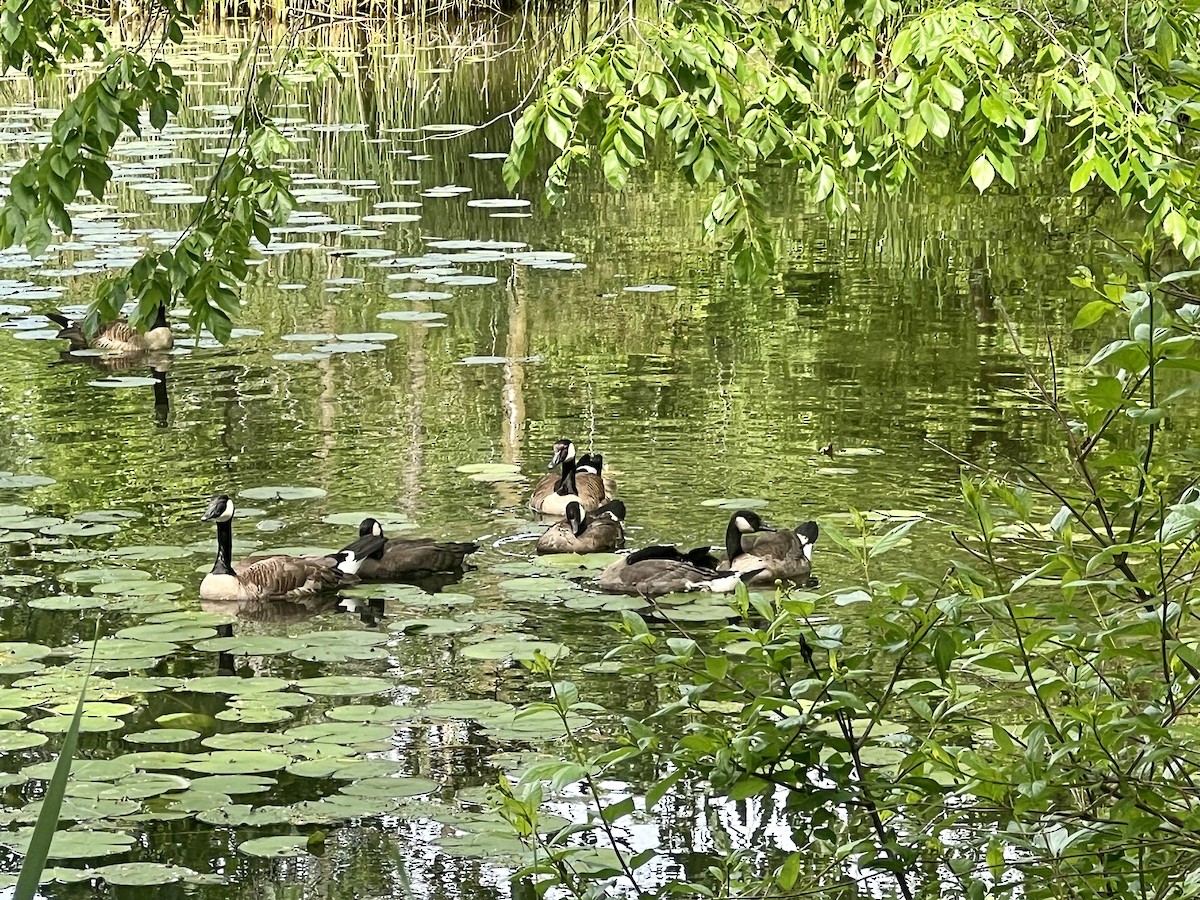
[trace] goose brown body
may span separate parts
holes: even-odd
[[[579,502],[573,501],[567,504],[565,521],[557,523],[542,534],[537,543],[535,551],[539,554],[564,553],[587,553],[610,552],[624,547],[623,520],[625,516],[625,507],[621,501],[613,501],[599,508],[593,513],[585,513]]]
[[[61,327],[57,337],[67,340],[72,350],[85,349],[107,350],[116,353],[137,353],[167,350],[173,346],[174,336],[167,322],[165,308],[160,306],[152,327],[143,334],[125,320],[119,320],[102,325],[96,335],[89,339],[80,323],[59,314],[49,314],[49,318]]]
[[[793,530],[774,530],[763,524],[760,518],[752,512],[743,509],[732,516],[726,531],[726,545],[727,559],[721,563],[721,570],[745,573],[755,572],[747,583],[759,585],[806,578],[811,572],[813,547],[818,537],[818,525],[813,520],[803,523]]]

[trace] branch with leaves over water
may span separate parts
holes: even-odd
[[[1061,173],[1063,190],[1104,195],[1145,217],[1147,233],[1166,234],[1188,259],[1200,255],[1197,131],[1190,118],[1200,103],[1200,16],[1186,0],[1128,4],[1072,0],[1033,10],[1021,3],[902,4],[893,0],[764,3],[757,0],[689,0],[679,3],[627,5],[577,57],[554,72],[515,128],[505,175],[510,186],[530,177],[549,154],[545,191],[552,202],[562,199],[575,166],[597,165],[613,188],[623,189],[634,172],[669,154],[683,179],[714,192],[704,228],[725,241],[742,279],[762,278],[775,266],[770,205],[763,200],[768,186],[785,176],[807,186],[810,199],[835,217],[851,210],[856,192],[865,189],[892,195],[925,172],[932,160],[951,160],[965,183],[988,191],[997,180],[1017,188],[1039,171]]]

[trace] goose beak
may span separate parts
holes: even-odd
[[[764,523],[760,525],[758,530],[762,532],[776,532],[778,529]]]
[[[553,455],[547,469],[551,470],[561,465],[565,459],[567,454],[566,450],[558,450]]]
[[[213,499],[199,521],[203,522],[213,520],[221,514],[223,506],[218,499]]]

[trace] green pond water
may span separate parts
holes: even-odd
[[[772,194],[784,248],[778,277],[761,289],[736,285],[725,259],[696,234],[706,201],[666,173],[641,176],[621,195],[586,174],[564,208],[545,212],[535,196],[507,192],[499,175],[508,119],[550,51],[551,21],[472,24],[384,41],[353,29],[318,32],[317,40],[344,49],[345,83],[301,86],[285,113],[297,146],[289,163],[302,204],[246,288],[243,328],[225,348],[180,331],[182,349],[153,370],[105,371],[97,359],[66,356],[39,313],[85,305],[105,272],[185,226],[224,143],[238,40],[212,36],[173,59],[191,81],[190,107],[176,124],[119,148],[116,189],[105,206],[80,199],[77,235],[41,260],[0,253],[0,474],[0,625],[0,785],[0,871],[14,872],[98,633],[100,640],[67,825],[47,896],[141,895],[126,882],[152,881],[163,896],[369,898],[414,895],[446,898],[507,897],[511,842],[482,805],[484,787],[546,746],[556,723],[512,718],[514,705],[544,696],[544,686],[509,656],[536,641],[570,648],[559,668],[590,700],[635,713],[650,709],[666,687],[604,672],[614,613],[592,609],[585,572],[530,564],[538,528],[524,504],[558,437],[603,453],[629,511],[628,545],[720,543],[729,511],[704,501],[754,497],[770,522],[843,521],[850,506],[894,517],[926,515],[894,565],[940,573],[951,545],[934,521],[957,516],[958,464],[934,444],[989,466],[1057,461],[1052,425],[1013,392],[1024,380],[996,309],[1001,302],[1031,344],[1052,336],[1065,370],[1092,346],[1068,329],[1078,301],[1065,276],[1103,250],[1092,211],[1052,195],[972,197],[932,169],[912,195],[887,203],[863,199],[858,215],[832,225],[808,206],[802,189],[780,183]],[[211,527],[198,521],[210,494],[240,494],[234,550],[343,546],[363,511],[385,512],[413,534],[479,542],[474,568],[457,584],[363,592],[303,608],[204,606],[196,595],[216,545]],[[635,842],[671,849],[663,866],[688,866],[719,827],[743,843],[753,832],[745,806],[709,815],[704,798],[682,791],[633,829]],[[80,77],[76,71],[39,93],[10,80],[0,124],[9,174],[31,150]],[[814,574],[827,586],[855,580],[850,560],[819,543]],[[527,480],[475,480],[460,466],[511,463]],[[602,740],[603,721],[577,723],[584,740]],[[448,138],[440,125],[485,123],[490,126]],[[585,807],[567,796],[559,811],[578,819]],[[512,582],[555,571],[570,582]],[[304,840],[319,829],[326,841],[307,853]]]

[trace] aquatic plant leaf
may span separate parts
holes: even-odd
[[[388,627],[390,631],[408,634],[417,634],[433,636],[447,635],[467,632],[473,630],[475,626],[471,623],[458,621],[451,619],[427,618],[420,618],[416,619],[406,619],[391,623]]]
[[[127,559],[143,561],[151,561],[183,558],[191,555],[191,551],[184,547],[165,545],[133,545],[114,549],[110,552],[115,556]]]
[[[196,874],[192,869],[172,864],[142,861],[108,865],[94,869],[94,875],[114,886],[151,886],[175,883]]]
[[[117,831],[85,831],[68,830],[56,832],[50,846],[48,856],[52,859],[85,859],[102,857],[125,852],[134,844],[134,839],[131,835]],[[0,842],[22,854],[26,852],[34,829],[26,829],[10,834],[0,835]]]
[[[97,597],[61,595],[37,598],[27,601],[26,605],[31,608],[49,611],[81,611],[90,609],[101,608],[107,605],[107,600]]]
[[[463,648],[461,652],[464,657],[472,659],[489,660],[511,659],[516,660],[533,660],[538,653],[552,659],[561,659],[571,652],[566,645],[556,642],[533,640],[523,637],[495,637]]]
[[[56,483],[55,479],[49,477],[36,475],[23,475],[0,471],[0,489],[25,489],[51,485]]]
[[[174,643],[186,643],[210,638],[216,634],[216,630],[210,627],[194,625],[186,622],[139,625],[122,629],[116,632],[116,637],[147,641],[164,641]]]
[[[194,755],[184,767],[190,770],[207,774],[256,774],[277,771],[284,768],[291,762],[291,758],[283,753],[264,750],[262,751],[214,751],[207,753]]]
[[[266,656],[288,653],[306,647],[305,641],[292,638],[266,635],[248,635],[233,637],[216,637],[200,641],[194,645],[196,650],[211,652],[225,652],[237,655],[258,656]]]
[[[43,535],[54,536],[81,537],[92,537],[118,533],[121,529],[118,525],[110,523],[78,522],[66,522],[49,526],[40,530]]]
[[[192,740],[201,736],[201,732],[178,728],[158,728],[136,733],[124,735],[124,740],[131,743],[140,744],[167,744],[180,743]]]
[[[49,741],[45,734],[36,733],[20,730],[5,729],[0,731],[0,753],[6,753],[14,751],[34,748],[45,744]]]
[[[87,382],[89,386],[103,388],[124,388],[153,387],[158,383],[155,378],[143,376],[111,376]]]
[[[125,723],[119,719],[101,716],[93,716],[83,715],[78,721],[78,730],[82,733],[92,733],[114,731],[124,727]],[[62,715],[40,719],[31,723],[28,727],[35,731],[45,733],[64,734],[72,727],[74,720],[72,716]]]
[[[192,678],[185,680],[182,686],[184,690],[200,693],[216,693],[236,695],[282,691],[292,683],[281,678],[265,677],[246,678],[235,676],[221,675]]]
[[[392,724],[410,720],[418,714],[419,710],[406,706],[377,706],[362,704],[354,704],[345,706],[335,707],[324,711],[327,717],[336,721],[345,722]]]
[[[198,812],[196,818],[200,821],[213,825],[236,827],[260,827],[283,824],[289,821],[289,812],[287,807],[270,806],[254,808],[248,805],[234,804],[225,807]]]
[[[506,593],[524,597],[555,597],[567,593],[577,592],[581,589],[576,583],[562,578],[532,576],[505,580],[499,583],[500,589]]]
[[[294,715],[290,710],[284,708],[270,707],[239,707],[224,710],[216,714],[216,718],[223,721],[238,722],[245,724],[271,724],[286,721]]]
[[[418,709],[422,716],[432,718],[443,718],[481,720],[511,714],[515,709],[511,704],[496,700],[478,699],[465,699],[434,702]]]
[[[340,791],[348,796],[379,798],[399,798],[419,796],[433,792],[440,787],[438,783],[427,778],[408,776],[395,777],[369,778],[340,787]]]
[[[359,722],[333,722],[331,723],[317,723],[299,726],[288,730],[283,734],[295,741],[304,741],[314,743],[326,743],[350,746],[356,744],[375,741],[385,741],[392,737],[393,731],[390,726],[378,724],[366,724]]]
[[[75,515],[76,521],[106,523],[121,523],[131,520],[142,518],[143,514],[135,510],[109,509],[105,510],[85,511]]]
[[[145,579],[137,579],[126,581],[105,581],[92,585],[92,593],[104,595],[114,595],[140,597],[159,597],[179,593],[184,590],[184,585],[174,582],[163,582]]]
[[[293,739],[284,735],[272,732],[246,731],[213,735],[201,741],[202,746],[215,750],[238,751],[250,751],[265,750],[291,743]]]
[[[755,509],[764,507],[770,504],[768,500],[760,498],[713,498],[702,501],[701,505],[709,507],[713,507],[732,510],[745,509]]]
[[[278,500],[282,501],[291,500],[318,499],[326,496],[326,491],[318,487],[295,486],[262,486],[264,487],[248,488],[238,492],[238,496],[256,500]]]
[[[236,774],[216,774],[192,780],[192,789],[215,792],[230,795],[235,795],[266,792],[277,784],[276,779],[258,775]]]
[[[327,778],[350,781],[366,778],[391,776],[400,773],[400,764],[392,760],[382,759],[365,759],[349,757],[322,757],[294,762],[287,767],[287,772],[300,777],[317,778]]]
[[[251,856],[273,858],[298,857],[308,855],[308,837],[304,835],[287,835],[252,839],[241,843],[237,848],[238,852]]]
[[[305,679],[297,682],[297,686],[303,693],[319,696],[357,696],[382,693],[392,690],[394,686],[392,682],[382,678],[366,676],[347,676],[327,676]]]

